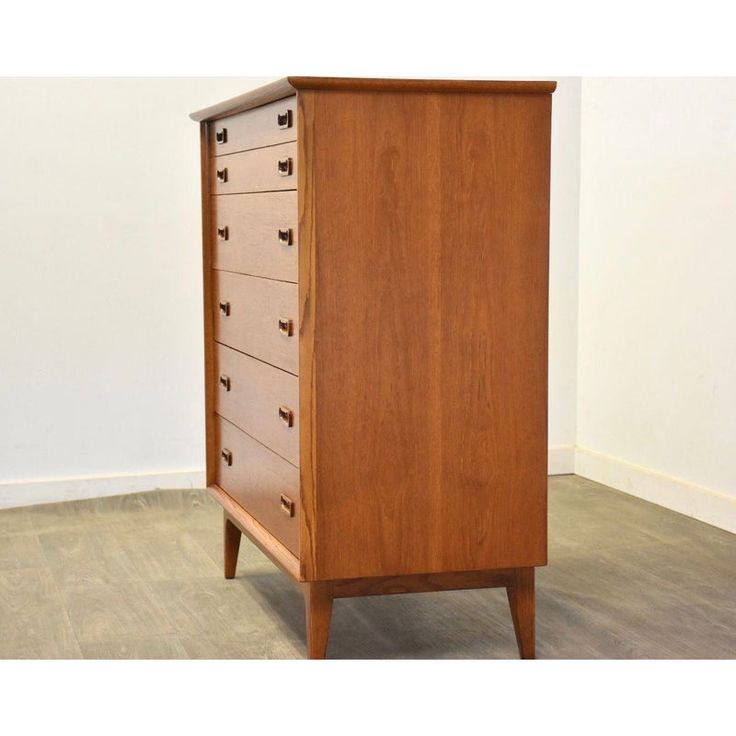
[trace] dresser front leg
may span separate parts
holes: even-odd
[[[326,655],[332,611],[333,599],[333,591],[331,582],[308,582],[303,584],[306,610],[306,623],[308,659],[324,659]]]
[[[535,588],[534,567],[529,568],[515,568],[514,573],[514,579],[512,584],[507,587],[507,593],[520,656],[523,659],[535,659]]]
[[[224,514],[224,525],[223,529],[224,551],[224,574],[226,579],[230,579],[235,578],[240,544],[242,534],[240,530],[230,519],[226,511]]]

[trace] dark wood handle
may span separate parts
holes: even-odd
[[[216,130],[215,136],[217,144],[223,144],[227,142],[227,128],[223,126],[223,128]]]
[[[219,382],[224,389],[228,392],[231,390],[231,381],[230,377],[222,374],[219,378]]]
[[[216,174],[217,180],[221,183],[227,182],[227,173],[228,171],[226,167],[222,169],[217,169]]]
[[[278,415],[280,420],[288,427],[292,427],[294,419],[294,414],[292,410],[285,406],[280,406],[278,410]]]
[[[295,506],[294,501],[285,495],[282,494],[280,497],[280,506],[285,515],[291,518],[294,516]]]
[[[280,129],[289,129],[292,125],[292,111],[289,109],[282,113],[277,113],[277,124]]]
[[[278,229],[278,239],[280,244],[285,245],[292,245],[292,232],[290,228],[283,229]]]
[[[229,230],[228,226],[217,226],[217,236],[219,240],[224,241],[229,240]]]
[[[289,156],[289,158],[279,159],[277,163],[277,171],[280,176],[287,176],[291,175],[292,171],[292,160]]]
[[[231,451],[227,449],[222,449],[221,454],[222,459],[226,464],[228,466],[232,466],[233,456]]]
[[[225,316],[230,316],[230,303],[228,302],[219,302],[219,309],[221,313]]]
[[[278,321],[278,325],[279,331],[283,334],[290,337],[293,333],[293,324],[292,320],[281,318]]]

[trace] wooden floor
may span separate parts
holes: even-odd
[[[221,562],[221,512],[203,491],[168,491],[0,511],[0,658],[302,658],[305,650],[304,611],[301,593],[245,539],[242,546],[237,579],[224,581]],[[550,479],[550,565],[537,573],[537,657],[541,658],[736,658],[736,536],[572,475]],[[332,658],[517,658],[517,650],[504,590],[490,590],[337,600],[328,655]]]

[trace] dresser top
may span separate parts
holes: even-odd
[[[371,91],[378,92],[473,93],[498,94],[551,94],[556,89],[556,81],[507,81],[471,80],[402,79],[310,77],[309,77],[286,77],[225,101],[197,111],[190,114],[190,118],[198,122],[214,120],[272,102],[293,95],[299,90]]]

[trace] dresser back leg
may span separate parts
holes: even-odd
[[[520,655],[521,659],[535,659],[535,587],[534,568],[515,568],[513,583],[507,586],[507,593]]]
[[[224,526],[223,530],[224,550],[224,575],[226,579],[231,579],[235,577],[239,550],[241,538],[241,531],[230,519],[226,511],[224,514]]]
[[[309,659],[324,659],[326,655],[332,611],[333,599],[333,588],[331,582],[308,582],[302,584],[305,598],[306,616],[307,646]]]

